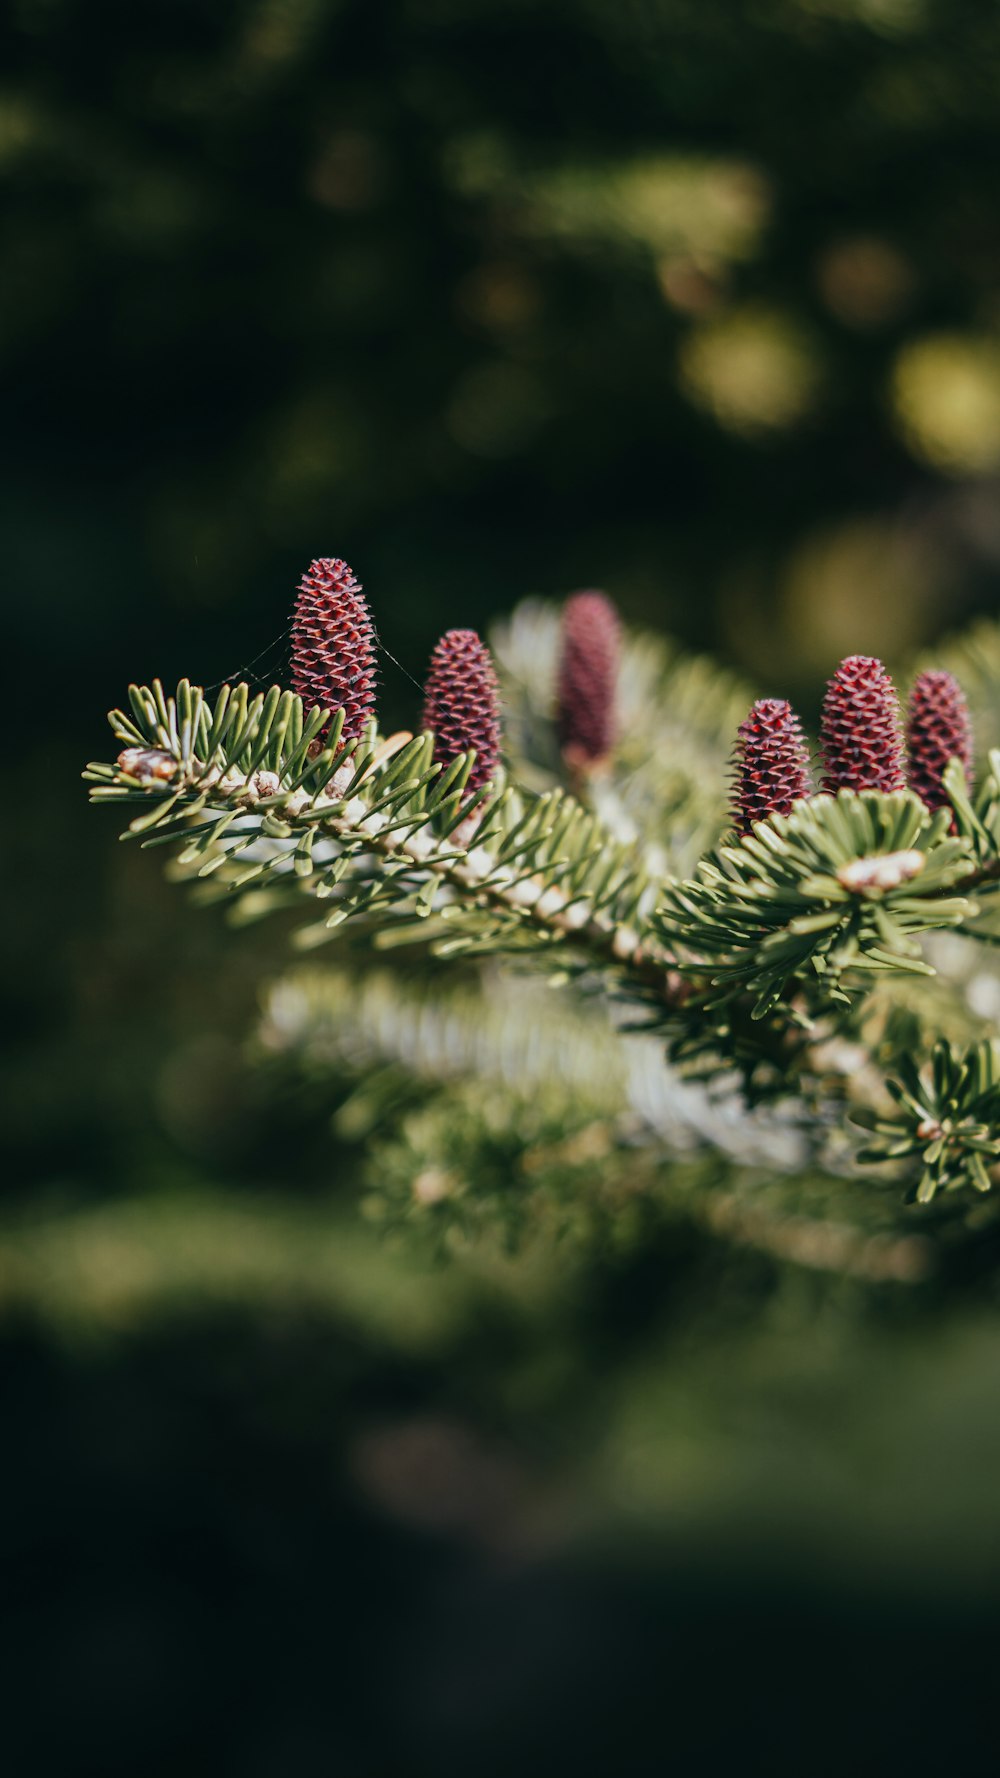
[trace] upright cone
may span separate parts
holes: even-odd
[[[368,606],[356,579],[348,565],[338,558],[314,559],[300,584],[293,612],[292,631],[291,674],[293,690],[302,698],[306,711],[318,706],[344,710],[343,739],[356,739],[374,712],[376,679],[375,632]]]
[[[973,746],[972,725],[964,694],[954,676],[944,670],[929,670],[918,676],[911,691],[907,712],[906,731],[909,785],[932,811],[949,802],[943,786],[943,774],[951,758],[958,758],[964,770],[967,784],[971,787]]]
[[[774,813],[788,814],[794,802],[811,795],[812,787],[808,751],[797,715],[786,700],[771,698],[757,701],[738,730],[735,754],[735,773],[732,797],[733,819],[740,833],[749,833],[754,824]]]
[[[425,696],[423,726],[435,732],[435,759],[445,765],[459,755],[474,748],[476,756],[466,787],[472,792],[495,777],[500,755],[500,732],[498,684],[491,654],[474,630],[449,630],[440,640],[433,651],[424,690]]]
[[[620,646],[620,627],[618,615],[611,601],[600,591],[588,590],[573,594],[563,607],[557,690],[557,730],[562,750],[569,764],[585,770],[608,756],[616,740],[615,698]]]
[[[841,789],[873,789],[888,793],[906,788],[902,723],[896,691],[890,676],[880,661],[872,657],[852,656],[843,660],[829,683],[823,705],[820,739],[824,763],[824,789],[834,794]]]

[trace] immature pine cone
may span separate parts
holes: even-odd
[[[557,732],[564,753],[571,764],[584,767],[608,756],[616,739],[615,696],[618,667],[620,625],[615,607],[601,591],[589,590],[572,594],[563,607],[557,693]]]
[[[834,794],[841,789],[873,789],[890,794],[906,787],[902,726],[897,695],[889,674],[878,659],[854,655],[843,660],[829,683],[823,705],[820,739],[825,768],[824,789]]]
[[[473,791],[494,778],[500,755],[500,734],[498,684],[491,654],[474,630],[450,630],[440,640],[433,651],[425,687],[423,727],[435,731],[434,758],[445,766],[458,755],[474,748],[476,755],[466,788]]]
[[[808,752],[798,717],[786,700],[771,698],[757,701],[738,730],[735,755],[736,773],[733,786],[732,810],[735,823],[741,834],[749,833],[753,825],[773,813],[787,814],[795,801],[811,795],[812,789]]]
[[[967,783],[971,788],[973,743],[971,721],[965,697],[956,679],[947,671],[929,670],[918,676],[910,693],[906,726],[909,785],[931,810],[947,805],[948,799],[942,783],[943,773],[950,759],[956,757],[962,762]]]
[[[342,739],[357,739],[374,712],[376,675],[375,632],[367,603],[349,566],[339,558],[314,560],[301,581],[293,610],[291,668],[292,688],[302,699],[306,713],[316,706],[345,710]]]

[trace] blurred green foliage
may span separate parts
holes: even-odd
[[[181,1770],[428,1775],[526,1768],[642,1772],[720,1759],[759,1772],[990,1770],[997,1617],[994,1267],[978,1263],[956,1289],[862,1289],[664,1226],[644,1247],[439,1275],[353,1220],[364,1152],[318,1091],[265,1092],[242,1046],[283,936],[192,920],[150,859],[115,850],[74,778],[129,677],[230,674],[285,629],[293,583],[312,554],[344,553],[366,583],[388,646],[417,677],[441,627],[485,621],[523,595],[605,584],[631,618],[722,650],[762,688],[810,695],[838,652],[919,647],[996,597],[1000,452],[1000,12],[975,0],[142,0],[10,0],[0,20],[1,543],[24,813],[11,843],[35,866],[30,897],[6,884],[6,1176],[0,1258],[11,1769],[159,1775]],[[412,717],[413,687],[386,661],[386,715]],[[71,733],[45,722],[51,693],[76,720]],[[282,671],[280,640],[256,671]]]
[[[991,593],[1000,541],[980,482],[1000,467],[1000,250],[994,217],[1000,21],[971,0],[771,0],[756,8],[662,0],[622,4],[309,0],[149,0],[13,0],[3,25],[0,100],[8,455],[1,517],[18,631],[46,612],[52,667],[98,666],[111,696],[124,672],[173,676],[196,638],[210,679],[260,650],[284,621],[288,591],[308,554],[337,548],[358,564],[397,652],[418,667],[436,629],[459,614],[476,623],[525,592],[607,583],[632,615],[731,648],[767,676],[807,676],[838,647],[908,645]]]

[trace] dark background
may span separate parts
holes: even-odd
[[[823,674],[848,650],[899,656],[996,603],[1000,540],[1000,13],[971,0],[413,0],[10,0],[0,23],[1,548],[11,672],[4,887],[7,1171],[0,1204],[4,1738],[18,1772],[388,1774],[649,1771],[725,1758],[755,1772],[993,1770],[999,1578],[995,1299],[989,1279],[967,1280],[961,1300],[794,1279],[690,1236],[630,1255],[436,1270],[359,1227],[352,1192],[361,1157],[330,1139],[324,1102],[265,1093],[243,1054],[262,983],[283,959],[283,935],[196,914],[84,799],[79,768],[107,750],[102,714],[131,678],[281,673],[291,593],[312,555],[344,554],[363,579],[387,646],[416,677],[442,627],[486,623],[521,596],[605,585],[630,618],[714,651],[813,709]],[[413,687],[386,658],[382,708],[412,719]]]

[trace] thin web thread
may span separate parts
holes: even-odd
[[[269,671],[255,672],[256,667],[280,644],[286,641],[292,633],[293,626],[291,619],[280,632],[248,663],[242,664],[202,689],[206,692],[216,692],[223,684],[232,684],[243,678],[247,684],[258,686],[263,685],[269,676]],[[375,639],[378,652],[391,662],[419,692],[423,692],[423,686],[384,644],[376,631]]]
[[[233,684],[243,677],[248,684],[262,685],[268,674],[254,672],[255,667],[291,634],[292,624],[290,620],[281,632],[269,643],[248,663],[236,667],[232,672],[225,674],[216,681],[204,687],[203,691],[210,692],[218,690],[223,684]]]
[[[413,676],[408,670],[385,646],[381,639],[376,636],[377,645],[380,653],[393,663],[404,676],[419,692],[423,693],[424,687]]]

